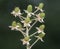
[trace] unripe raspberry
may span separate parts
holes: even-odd
[[[28,12],[32,12],[32,5],[28,5],[27,10]]]

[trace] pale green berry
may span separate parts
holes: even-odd
[[[31,21],[29,17],[28,16],[25,20],[26,23],[29,23]]]
[[[32,5],[28,5],[27,10],[28,12],[32,12]]]
[[[14,11],[16,12],[20,11],[19,7],[15,7]]]
[[[40,18],[44,18],[43,19],[45,18],[45,13],[40,13]]]
[[[39,29],[44,30],[45,26],[46,25],[41,24],[43,25],[40,25]]]
[[[24,39],[25,41],[29,41],[30,38],[29,37],[25,37]]]
[[[45,32],[44,34],[42,33],[40,33],[39,36],[41,38],[43,38],[45,36]]]
[[[43,3],[40,3],[38,7],[41,9],[45,6],[44,5]]]
[[[21,23],[17,23],[17,26],[20,26],[17,28],[22,28],[22,27]]]
[[[12,24],[13,27],[16,27],[16,21],[13,21]]]

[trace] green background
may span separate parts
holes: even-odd
[[[21,41],[19,40],[22,38],[22,34],[18,31],[11,31],[8,26],[10,25],[12,21],[17,19],[19,18],[13,18],[15,17],[10,14],[10,13],[13,9],[14,7],[18,6],[23,10],[24,8],[25,10],[28,4],[32,4],[34,6],[39,4],[39,2],[43,2],[45,5],[44,9],[46,14],[46,16],[44,20],[46,22],[44,24],[46,25],[45,32],[46,32],[46,36],[44,37],[44,41],[46,42],[43,43],[39,41],[31,48],[34,49],[60,49],[60,0],[0,0],[0,49],[25,49],[25,46],[23,46]],[[37,25],[40,23],[35,24]],[[34,30],[30,31],[33,32],[33,31]]]

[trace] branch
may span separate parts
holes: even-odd
[[[38,10],[37,8],[37,10],[32,13],[36,13]]]
[[[17,30],[20,31],[22,33],[25,38],[26,34],[21,30]]]
[[[33,44],[36,44],[39,39],[35,39],[37,40],[30,46],[30,49],[35,45]]]
[[[28,36],[29,35],[28,31],[28,27],[26,27],[26,36]]]
[[[20,17],[19,15],[19,19],[22,20],[23,20],[21,15]]]
[[[30,44],[27,44],[26,47],[28,49],[30,49]]]
[[[32,34],[29,36],[31,37],[33,36],[38,33],[36,32]]]
[[[33,26],[38,22],[36,20],[29,29],[29,32]]]

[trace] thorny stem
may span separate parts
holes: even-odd
[[[36,32],[32,34],[29,36],[31,37],[33,36],[38,33]]]
[[[37,40],[30,46],[30,49],[36,44],[39,39],[35,39]]]
[[[38,22],[36,20],[29,29],[29,32],[33,26]]]

